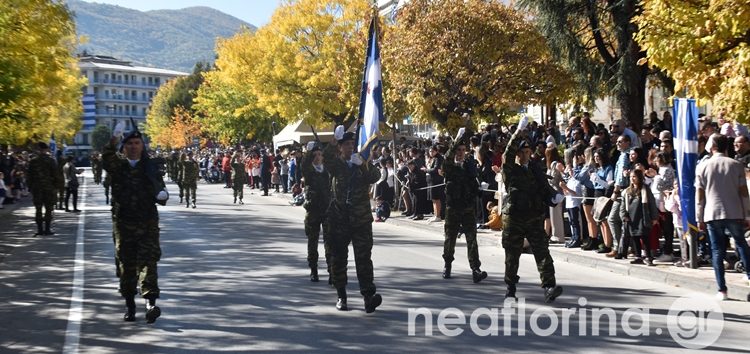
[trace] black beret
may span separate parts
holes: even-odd
[[[520,150],[526,148],[531,148],[530,144],[529,144],[528,140],[524,139],[519,142],[518,150]]]
[[[352,142],[355,138],[355,134],[352,132],[346,132],[342,138],[337,142],[342,143],[351,140]]]
[[[143,140],[143,137],[140,131],[136,130],[134,130],[126,135],[123,139],[122,142],[122,144],[124,144],[129,140],[134,138],[138,138],[142,140]]]

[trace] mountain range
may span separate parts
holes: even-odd
[[[256,27],[237,18],[209,7],[190,7],[178,10],[154,10],[145,12],[114,5],[84,2],[79,0],[67,0],[67,4],[74,14],[78,36],[87,36],[88,41],[79,46],[79,52],[85,51],[89,54],[110,56],[129,61],[139,65],[191,72],[196,62],[201,61],[213,62],[215,55],[215,40],[220,37],[230,37],[244,27],[254,31]]]

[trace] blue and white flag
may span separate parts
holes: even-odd
[[[83,121],[83,130],[90,130],[94,128],[96,124],[96,99],[94,94],[84,94],[82,98],[83,110],[83,115],[82,119]]]
[[[697,230],[696,226],[695,209],[695,192],[694,182],[699,153],[698,148],[698,113],[695,99],[683,99],[674,99],[673,115],[674,147],[676,155],[677,169],[682,215],[683,231],[686,234],[690,229]]]
[[[361,95],[359,118],[362,123],[359,134],[358,150],[365,161],[369,158],[370,151],[377,143],[380,122],[384,121],[383,110],[381,67],[379,47],[377,41],[377,18],[375,15],[370,24],[368,44]]]

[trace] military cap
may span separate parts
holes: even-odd
[[[531,145],[530,145],[528,140],[524,139],[522,139],[519,143],[518,150],[520,150],[526,148],[531,148]]]
[[[351,140],[352,142],[355,138],[355,134],[352,132],[346,132],[343,136],[338,142],[341,143]]]
[[[123,138],[122,142],[123,146],[128,140],[135,138],[138,138],[142,140],[143,140],[143,137],[140,131],[138,130],[133,130],[133,131],[129,133]]]

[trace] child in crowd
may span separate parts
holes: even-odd
[[[375,222],[385,222],[390,216],[391,211],[389,203],[384,201],[384,199],[379,195],[376,200],[377,204],[376,211],[376,215]]]
[[[489,201],[486,206],[486,208],[489,213],[489,218],[488,222],[479,225],[478,228],[481,229],[490,229],[494,231],[502,231],[502,219],[500,214],[499,214],[497,202],[493,201]]]

